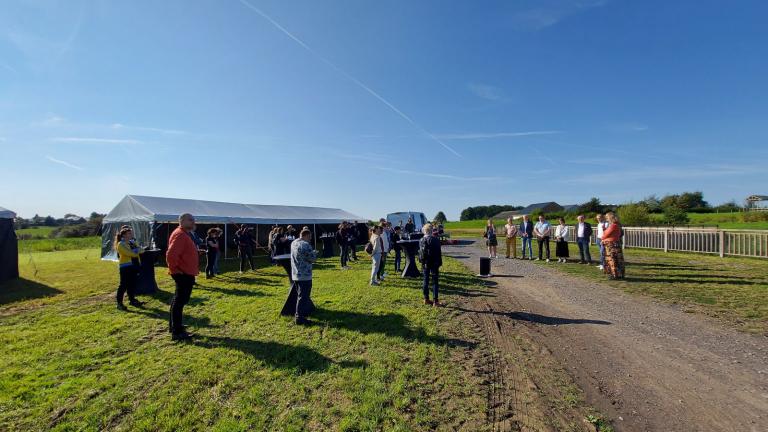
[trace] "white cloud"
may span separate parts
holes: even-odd
[[[51,162],[65,166],[69,168],[81,171],[85,169],[81,167],[73,164],[66,161],[54,158],[53,157],[48,155],[48,156],[44,157]]]
[[[504,93],[501,88],[486,84],[478,83],[469,83],[467,86],[470,92],[479,97],[485,99],[495,101],[504,100]]]
[[[187,134],[186,131],[171,129],[157,128],[153,127],[135,126],[130,126],[119,123],[114,123],[109,126],[113,129],[120,130],[131,130],[138,131],[155,132],[165,134]]]
[[[546,135],[559,134],[563,131],[551,130],[546,130],[544,131],[533,131],[511,132],[474,133],[441,134],[437,134],[438,137],[445,140],[469,140],[488,139],[499,138],[520,137],[529,136]]]
[[[554,25],[571,16],[592,8],[600,7],[608,3],[609,0],[526,0],[520,1],[514,3],[514,10],[508,17],[511,26],[517,30],[522,31],[537,31]]]
[[[506,179],[502,177],[466,177],[447,174],[426,172],[422,171],[412,171],[379,166],[375,166],[374,169],[400,174],[411,175],[451,180],[472,181],[501,181]]]
[[[75,137],[57,137],[50,140],[54,142],[69,143],[98,144],[118,144],[125,145],[138,144],[142,143],[141,141],[132,139],[123,139],[101,138]]]

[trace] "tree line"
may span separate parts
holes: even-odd
[[[36,214],[34,217],[27,219],[20,217],[15,218],[15,229],[22,229],[40,227],[55,227],[48,235],[49,238],[86,237],[101,234],[101,228],[102,220],[107,215],[96,212],[92,212],[88,218],[69,213],[62,218],[55,218],[49,215],[44,217]],[[22,239],[30,239],[43,237],[40,235],[26,233],[19,236]]]

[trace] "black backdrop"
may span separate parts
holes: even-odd
[[[0,282],[19,277],[18,266],[18,243],[14,228],[14,224],[12,219],[0,219]]]

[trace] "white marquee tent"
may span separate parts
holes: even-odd
[[[139,244],[146,246],[153,242],[162,250],[167,243],[167,239],[182,213],[194,214],[201,234],[204,238],[204,231],[211,226],[219,226],[225,230],[225,246],[232,237],[237,225],[243,224],[252,225],[257,228],[257,242],[266,243],[266,230],[273,225],[286,225],[291,224],[300,228],[305,225],[315,229],[330,230],[342,221],[364,221],[365,219],[340,209],[298,206],[243,204],[184,199],[127,195],[107,215],[103,220],[102,243],[102,259],[115,259],[112,243],[115,234],[123,224],[131,226]]]

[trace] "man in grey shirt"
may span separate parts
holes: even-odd
[[[317,253],[310,244],[311,236],[311,230],[305,229],[300,232],[300,238],[295,240],[291,244],[291,267],[293,283],[297,293],[297,299],[295,315],[295,320],[296,324],[303,325],[309,324],[307,317],[310,311],[312,303],[310,299],[312,286],[312,265],[317,259]]]

